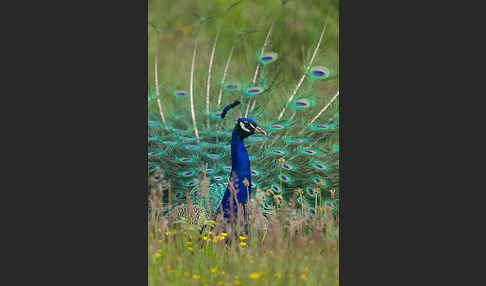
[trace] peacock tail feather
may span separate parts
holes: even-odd
[[[191,53],[184,56],[184,67],[177,66],[177,70],[183,69],[186,81],[169,83],[165,78],[159,81],[157,69],[170,69],[172,66],[155,66],[156,81],[148,92],[149,115],[148,122],[148,170],[150,179],[164,192],[163,200],[166,204],[170,201],[177,216],[189,213],[184,207],[189,196],[198,213],[210,216],[220,212],[232,170],[232,132],[238,119],[245,118],[251,119],[266,131],[266,135],[251,135],[243,140],[250,163],[250,185],[244,190],[265,214],[269,214],[290,201],[298,189],[304,190],[294,206],[304,209],[307,214],[314,215],[317,197],[322,208],[329,208],[335,215],[339,206],[339,112],[338,69],[322,59],[322,48],[328,26],[327,17],[320,34],[311,50],[313,56],[302,62],[301,74],[281,76],[284,67],[278,62],[287,55],[279,51],[279,45],[272,45],[272,32],[282,28],[277,19],[271,23],[264,36],[263,46],[256,47],[252,62],[255,71],[242,73],[237,60],[248,47],[236,41],[228,49],[220,45],[228,32],[220,28],[209,43],[201,43],[196,37]],[[337,190],[335,200],[330,199],[330,189]]]
[[[209,185],[209,193],[207,190],[201,191],[201,187],[197,186],[191,190],[190,189],[190,194],[191,198],[195,205],[199,206],[207,210],[211,214],[217,213],[222,201],[224,193],[227,187],[227,183],[214,183]]]

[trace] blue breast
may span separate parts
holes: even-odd
[[[237,192],[236,199],[240,205],[245,206],[248,198],[246,193],[251,194],[251,177],[249,156],[242,140],[234,130],[232,137],[231,147],[232,167],[232,171],[230,177],[230,179]],[[230,186],[228,185],[223,198],[222,203],[224,217],[228,219],[230,216],[230,209],[231,195]],[[250,186],[246,187],[244,183],[246,178]],[[236,201],[234,201],[234,213],[236,216]],[[234,183],[231,178],[235,176]],[[246,208],[244,208],[244,213],[246,216]]]

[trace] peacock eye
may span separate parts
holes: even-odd
[[[278,54],[274,52],[266,52],[268,53],[263,53],[259,58],[260,63],[264,65],[271,63],[277,60],[278,56]]]
[[[317,80],[328,79],[330,75],[331,72],[330,69],[324,66],[315,66],[310,69],[308,74],[312,80]]]
[[[314,100],[310,99],[302,98],[294,101],[291,106],[293,108],[296,110],[300,110],[303,109],[308,108],[314,105]]]
[[[262,93],[264,89],[261,87],[250,87],[245,90],[244,93],[246,96],[250,97],[258,95]]]
[[[187,98],[188,93],[184,91],[178,90],[176,92],[175,90],[173,94],[177,97],[175,98],[182,99]]]
[[[239,83],[231,82],[230,83],[226,83],[224,86],[224,90],[231,93],[237,92],[241,90],[241,85]]]

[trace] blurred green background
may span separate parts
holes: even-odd
[[[205,92],[205,84],[211,48],[218,30],[221,26],[221,34],[217,44],[213,70],[213,79],[218,82],[221,78],[226,60],[232,47],[235,47],[227,80],[248,81],[255,71],[257,55],[261,49],[268,30],[274,20],[276,21],[267,51],[274,51],[279,54],[278,67],[272,67],[271,72],[278,72],[280,94],[272,99],[276,109],[280,109],[301,76],[319,39],[320,34],[328,16],[328,24],[323,41],[313,65],[325,65],[339,73],[339,1],[335,0],[221,0],[149,0],[148,7],[148,77],[149,89],[154,86],[154,62],[156,53],[159,54],[158,63],[159,81],[162,97],[169,90],[179,89],[188,90],[193,48],[196,40],[198,44],[198,52],[196,64],[195,88],[196,104],[202,105]],[[313,86],[322,93],[322,100],[310,114],[314,115],[338,90],[338,80],[319,82]],[[163,100],[164,108],[170,109],[177,103],[170,97]],[[149,105],[149,110],[156,111],[156,105],[153,100]]]

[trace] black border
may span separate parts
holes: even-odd
[[[22,3],[18,10],[3,9],[13,15],[8,30],[14,37],[4,39],[6,44],[12,44],[15,48],[6,53],[12,62],[4,81],[13,88],[2,96],[4,111],[14,110],[3,120],[10,128],[3,128],[2,139],[7,155],[2,158],[8,172],[2,176],[2,206],[13,229],[4,229],[4,238],[13,237],[7,244],[12,253],[11,258],[5,256],[12,266],[16,265],[20,271],[12,277],[15,282],[32,278],[36,283],[94,285],[147,285],[147,233],[146,196],[147,174],[147,59],[148,1],[92,1],[88,0],[74,3]],[[13,274],[15,270],[10,268],[7,274]]]
[[[15,238],[6,245],[14,250],[13,261],[18,261],[21,271],[15,278],[51,276],[49,282],[92,284],[147,285],[147,231],[146,198],[147,172],[147,31],[148,1],[84,1],[74,4],[61,3],[49,6],[45,3],[22,9],[27,12],[14,20],[7,29],[18,36],[4,43],[15,43],[18,50],[8,54],[14,62],[5,82],[14,88],[3,96],[6,108],[15,111],[3,121],[7,127],[2,135],[6,156],[2,160],[8,168],[2,180],[6,185],[2,194],[8,220],[15,228],[3,231]],[[393,281],[415,276],[413,270],[428,251],[415,247],[421,244],[409,229],[418,229],[422,238],[430,234],[427,230],[437,222],[425,216],[432,208],[419,202],[429,199],[430,205],[438,205],[430,196],[443,196],[449,182],[434,176],[432,181],[424,184],[431,170],[444,162],[443,157],[430,159],[429,152],[447,143],[448,139],[423,147],[440,124],[430,125],[431,117],[435,117],[436,103],[451,93],[449,83],[441,86],[444,80],[429,84],[437,65],[429,59],[443,49],[456,34],[442,27],[438,30],[447,31],[447,42],[430,49],[430,38],[440,35],[430,29],[428,16],[420,18],[419,12],[427,8],[423,2],[416,6],[397,2],[349,1],[340,0],[340,196],[340,285],[378,284],[387,278]],[[416,254],[406,267],[396,264],[405,259],[408,251]],[[429,15],[446,14],[434,5]],[[21,79],[14,83],[13,73],[20,70]],[[346,231],[344,231],[344,201],[346,205]],[[347,158],[346,173],[344,177],[344,152]],[[431,104],[426,100],[438,94]],[[344,112],[344,97],[349,98]],[[452,121],[462,117],[455,113]],[[417,78],[410,78],[411,69]],[[443,153],[450,160],[449,150]],[[465,54],[454,51],[448,55]]]

